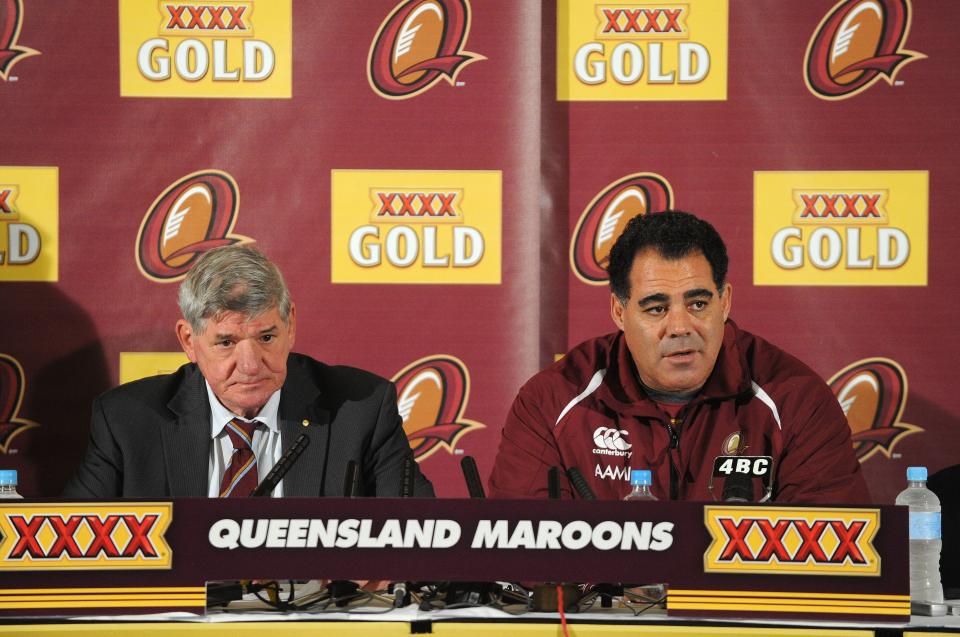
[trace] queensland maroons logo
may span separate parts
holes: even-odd
[[[473,430],[483,428],[483,424],[463,418],[469,394],[469,376],[463,362],[453,356],[438,355],[423,358],[409,365],[393,377],[398,393],[398,409],[403,421],[403,427],[415,458],[420,462],[442,447],[452,453],[461,437]]]
[[[828,383],[839,401],[850,425],[855,453],[862,463],[879,451],[889,458],[897,442],[906,435],[924,431],[919,427],[899,421],[907,399],[907,382],[904,370],[894,361],[882,357],[862,360],[849,365],[831,378]]]
[[[253,242],[249,237],[231,234],[237,218],[239,196],[237,184],[228,173],[215,170],[205,170],[188,175],[169,186],[152,204],[145,215],[139,230],[136,248],[136,260],[141,273],[149,279],[159,282],[171,282],[181,280],[199,256],[210,249],[231,244]]]
[[[670,184],[661,176],[653,173],[635,173],[620,179],[604,188],[586,207],[579,218],[570,246],[570,260],[573,271],[580,280],[588,284],[603,285],[608,281],[607,268],[610,250],[631,218],[650,212],[658,212],[673,208],[673,194]]]
[[[467,0],[406,0],[397,5],[381,25],[371,45],[368,61],[368,79],[373,89],[383,97],[390,99],[406,99],[427,90],[443,78],[453,85],[460,70],[471,62],[486,58],[463,50],[469,31],[471,10]]]
[[[810,41],[805,58],[805,81],[810,91],[819,98],[830,100],[846,99],[866,89],[881,78],[892,84],[900,67],[909,62],[926,56],[902,48],[909,31],[911,16],[910,0],[845,0],[836,5],[821,22]]]
[[[25,390],[25,376],[22,368],[17,360],[6,354],[0,354],[0,452],[7,453],[14,438],[27,429],[39,426],[38,423],[20,417],[19,413]]]
[[[18,41],[23,21],[23,9],[22,0],[0,0],[0,77],[5,81],[9,80],[9,74],[13,66],[20,60],[33,55],[39,55],[38,51],[18,45]]]

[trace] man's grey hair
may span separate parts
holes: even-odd
[[[265,255],[253,248],[241,245],[232,245],[211,250],[203,254],[192,267],[180,287],[178,300],[182,316],[198,334],[204,332],[206,320],[212,317],[215,319],[226,312],[237,312],[247,317],[256,317],[276,307],[283,322],[288,323],[291,307],[290,295],[280,271]]]

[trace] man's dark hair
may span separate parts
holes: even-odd
[[[612,293],[625,305],[630,297],[630,273],[636,255],[647,249],[653,249],[664,259],[675,260],[700,251],[711,265],[712,277],[721,294],[729,265],[725,244],[713,226],[707,222],[689,213],[678,211],[667,211],[639,215],[630,220],[611,250],[607,269]]]

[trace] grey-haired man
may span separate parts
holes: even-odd
[[[263,478],[299,435],[305,432],[311,440],[303,455],[273,492],[272,496],[342,496],[347,463],[359,463],[361,495],[390,497],[399,495],[404,460],[412,457],[397,410],[395,387],[383,378],[355,368],[328,365],[291,351],[296,336],[296,310],[279,270],[261,253],[246,246],[231,246],[207,252],[199,258],[180,287],[179,303],[183,318],[176,323],[177,338],[191,362],[171,374],[139,380],[110,390],[94,400],[90,441],[85,459],[63,492],[66,497],[86,498],[248,495],[250,485]],[[413,462],[415,496],[433,496],[432,487]]]

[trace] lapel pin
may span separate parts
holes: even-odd
[[[301,423],[303,427],[308,427],[310,423],[309,420],[305,419]]]

